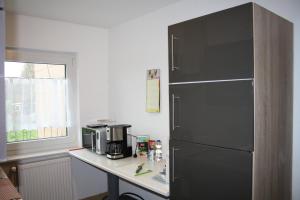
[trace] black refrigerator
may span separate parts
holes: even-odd
[[[252,168],[253,146],[253,128],[254,118],[253,109],[254,105],[253,90],[253,50],[252,19],[252,3],[169,26],[169,82],[170,128],[170,200],[252,200]]]
[[[290,200],[292,184],[293,88],[293,24],[287,20],[264,8],[254,3],[249,3],[172,25],[168,27],[169,73],[170,139],[170,200]]]

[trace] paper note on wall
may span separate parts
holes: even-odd
[[[147,80],[146,87],[147,91],[146,98],[146,111],[149,112],[153,113],[156,112],[160,112],[160,70],[158,69],[150,69],[152,70],[147,70]]]

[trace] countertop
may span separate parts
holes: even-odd
[[[107,158],[103,155],[99,155],[92,152],[86,149],[82,149],[78,150],[74,150],[69,152],[70,155],[102,170],[108,172],[117,176],[123,179],[133,183],[149,190],[169,198],[169,184],[161,182],[155,179],[154,180],[154,176],[158,175],[163,168],[166,162],[159,162],[149,161],[145,158],[136,158],[130,157],[122,159],[116,160],[111,160]],[[135,171],[140,163],[145,163],[143,167],[145,169],[149,169],[153,171],[151,173],[145,174],[139,176],[135,176]]]

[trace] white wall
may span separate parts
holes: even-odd
[[[108,90],[108,31],[104,29],[56,21],[18,15],[8,15],[6,22],[6,45],[10,47],[27,48],[32,49],[56,51],[69,52],[75,52],[77,55],[77,61],[79,89],[80,124],[84,124],[91,119],[107,118],[108,114],[108,100],[107,96]],[[75,183],[74,192],[76,197],[83,198],[106,190],[106,174],[87,165],[87,164],[74,160],[72,162],[72,172]]]
[[[107,192],[107,177],[106,173],[103,172],[96,168],[73,157],[72,157],[71,161],[72,175],[72,179],[74,191],[73,192],[74,199],[82,199],[87,197],[96,195],[100,193]]]
[[[109,35],[109,112],[111,117],[119,121],[133,124],[133,134],[150,134],[153,138],[162,138],[165,151],[168,147],[169,129],[168,88],[168,56],[167,27],[172,24],[193,18],[248,2],[248,0],[184,0],[179,2],[118,26],[111,29]],[[300,0],[294,0],[283,1],[277,0],[256,0],[257,3],[286,18],[294,23],[295,46],[294,75],[295,92],[294,97],[294,155],[293,166],[293,199],[296,200],[300,199],[300,135],[296,133],[300,131],[300,55]],[[147,68],[157,68],[161,69],[161,112],[158,114],[145,113],[145,76]]]

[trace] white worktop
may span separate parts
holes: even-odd
[[[165,163],[163,162],[157,162],[149,161],[145,158],[136,158],[130,157],[122,159],[116,160],[111,160],[102,155],[96,154],[86,149],[82,149],[78,150],[70,151],[69,154],[104,171],[108,172],[128,181],[157,193],[166,197],[170,196],[169,195],[169,184],[164,183],[152,178],[155,176],[161,171]],[[145,163],[143,167],[144,169],[148,169],[152,170],[152,172],[138,176],[135,176],[135,171],[140,163]]]

